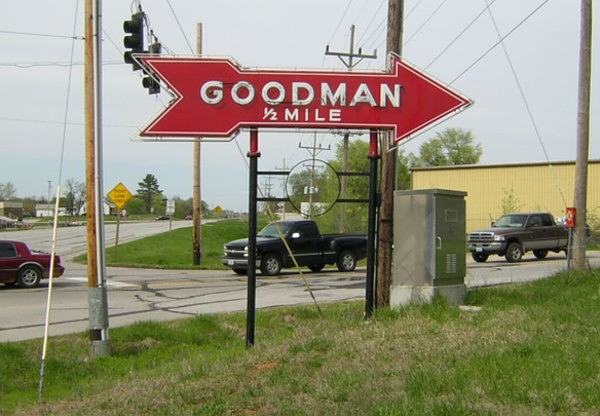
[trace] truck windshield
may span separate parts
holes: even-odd
[[[501,217],[494,223],[493,227],[501,228],[522,228],[527,220],[527,215],[506,215]]]
[[[291,223],[279,222],[281,223],[272,223],[268,225],[259,232],[256,236],[265,237],[279,237],[280,233],[285,236],[291,228]],[[278,227],[279,229],[281,231],[278,231]]]

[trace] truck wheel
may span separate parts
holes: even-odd
[[[347,272],[352,271],[356,268],[357,260],[356,255],[351,251],[347,250],[343,250],[340,254],[336,263],[338,270],[342,272]]]
[[[317,272],[321,271],[324,267],[324,264],[312,264],[314,265],[309,265],[308,267],[311,271],[316,273]]]
[[[282,268],[281,261],[277,255],[273,253],[267,253],[262,258],[260,269],[262,274],[270,276],[275,276],[279,274]]]
[[[41,278],[41,271],[38,267],[34,266],[25,266],[18,272],[17,279],[18,285],[22,288],[33,288],[38,286],[40,282]]]
[[[533,250],[533,252],[534,256],[538,259],[543,259],[547,256],[548,252],[548,250]]]
[[[243,269],[235,268],[233,269],[232,269],[235,274],[240,275],[247,275],[247,269]]]
[[[521,259],[523,255],[523,250],[520,244],[516,242],[513,242],[508,245],[505,257],[508,262],[519,262]]]
[[[478,253],[474,252],[472,253],[472,257],[476,262],[480,263],[484,263],[488,259],[489,255],[485,253]]]

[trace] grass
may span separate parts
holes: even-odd
[[[40,341],[0,344],[0,414],[37,415],[353,415],[496,415],[598,414],[600,410],[600,336],[599,275],[589,272],[558,275],[554,278],[525,285],[471,290],[466,303],[483,307],[480,312],[464,312],[438,298],[432,304],[377,312],[370,322],[364,322],[362,302],[327,305],[321,317],[313,307],[285,308],[258,311],[255,349],[244,349],[244,314],[203,316],[164,323],[144,322],[111,331],[112,357],[93,360],[89,358],[89,344],[84,334],[52,338],[50,342],[44,405],[36,402]]]
[[[110,247],[106,250],[107,265],[111,266],[132,267],[143,267],[173,269],[226,269],[220,262],[223,255],[223,245],[229,241],[246,237],[248,233],[248,222],[237,219],[231,219],[202,225],[202,237],[201,244],[202,260],[199,266],[192,265],[192,227],[183,228],[159,234],[119,245],[118,248]],[[81,255],[74,260],[84,262],[87,256]],[[259,229],[265,221],[259,220]]]

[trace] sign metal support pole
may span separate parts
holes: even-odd
[[[249,199],[248,222],[248,251],[247,296],[246,342],[246,348],[250,348],[254,346],[256,304],[256,245],[257,223],[257,165],[260,154],[258,150],[258,129],[253,127],[250,131],[250,149],[247,155],[249,159]]]
[[[376,220],[377,198],[377,175],[378,161],[380,157],[378,146],[378,134],[377,130],[370,130],[370,150],[368,156],[370,162],[369,177],[369,198],[368,209],[367,264],[366,290],[365,319],[370,319],[374,305],[375,268],[376,250],[375,244],[376,238]]]

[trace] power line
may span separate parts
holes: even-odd
[[[492,0],[488,5],[486,2],[486,7],[473,19],[471,21],[438,55],[424,68],[426,70],[442,56],[461,36],[481,17],[491,6],[496,0]]]
[[[369,28],[385,3],[385,0],[381,0],[379,7],[376,10],[371,19],[364,29],[363,33],[357,42],[359,44],[361,44],[361,42],[364,36],[368,31]]]
[[[107,32],[103,29],[102,30],[103,33],[109,41],[119,53],[119,55],[121,55],[123,54],[123,50],[118,46]]]
[[[353,2],[353,0],[350,0],[339,21],[333,33],[332,33],[331,37],[327,43],[331,43],[346,15]]]
[[[174,17],[179,28],[193,56],[195,54],[193,49],[184,31],[179,19],[172,6],[170,0],[167,0],[167,3],[172,13],[173,17]]]
[[[404,47],[405,46],[421,31],[438,12],[443,6],[447,1],[448,0],[442,0],[440,4],[433,11],[429,16],[416,30],[404,43]]]
[[[448,84],[451,85],[459,79],[476,65],[486,56],[497,46],[521,26],[548,2],[550,0],[545,0],[508,32],[503,36],[496,42],[478,58],[463,71]]]
[[[61,67],[82,66],[84,62],[75,62],[61,61],[59,62],[12,62],[14,63],[6,62],[0,62],[0,67],[14,67],[24,69],[32,68],[37,67],[50,67],[54,66],[57,67]],[[104,66],[119,65],[125,65],[125,63],[121,61],[105,61],[101,64]]]
[[[1,122],[2,121],[18,122],[27,123],[50,124],[64,125],[62,124],[72,125],[76,125],[81,126],[85,124],[81,122],[66,122],[53,120],[33,119],[24,118],[6,117],[0,117]],[[133,125],[109,124],[103,124],[103,127],[122,128],[137,128],[140,126]]]
[[[62,35],[42,33],[28,32],[13,31],[5,30],[0,30],[0,34],[8,34],[26,36],[46,37],[53,38],[71,39],[76,40],[84,40],[84,36],[75,36],[75,34],[71,35],[72,36],[66,35]]]
[[[551,170],[554,173],[547,150],[543,142],[543,140],[532,111],[517,73],[509,54],[506,46],[502,40],[502,37],[499,28],[491,10],[487,0],[483,0],[487,7],[493,25],[501,44],[504,53],[516,84],[535,132],[536,136]],[[565,207],[567,206],[565,198],[557,178],[555,174],[554,180]]]
[[[419,0],[406,14],[404,17],[405,22],[406,20],[416,9],[423,1],[424,0]]]

